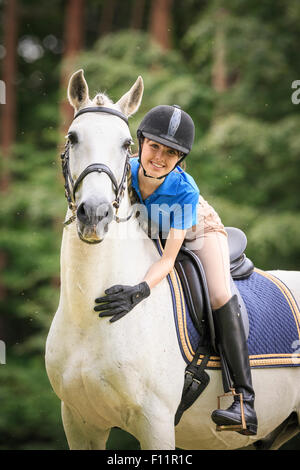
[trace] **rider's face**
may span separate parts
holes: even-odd
[[[141,158],[143,166],[147,173],[152,176],[157,177],[161,176],[168,173],[173,169],[180,158],[181,157],[180,152],[176,150],[154,141],[147,138],[145,138],[142,144],[142,149]]]

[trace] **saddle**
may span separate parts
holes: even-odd
[[[201,338],[193,359],[191,363],[186,367],[185,374],[185,381],[181,401],[178,407],[175,419],[175,426],[179,423],[181,417],[185,410],[190,407],[206,387],[209,382],[209,375],[204,371],[211,355],[217,352],[216,344],[215,331],[212,312],[204,269],[198,257],[183,245],[175,261],[175,268],[178,274],[192,321]],[[232,295],[236,294],[238,296],[246,337],[248,339],[249,331],[249,321],[246,307],[236,285],[233,280],[236,279],[240,280],[245,279],[251,275],[254,269],[254,266],[251,260],[247,258],[244,252],[247,245],[247,239],[245,234],[239,229],[232,227],[226,227],[226,231],[228,235],[228,240],[230,259],[230,263],[231,285]],[[224,390],[230,391],[230,374],[224,357],[220,357],[223,364],[222,371]],[[200,365],[197,364],[201,353],[204,357]]]

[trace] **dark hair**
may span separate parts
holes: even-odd
[[[184,172],[185,170],[186,172],[186,161],[185,160],[179,163],[180,168],[182,168]]]

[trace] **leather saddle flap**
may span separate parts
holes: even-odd
[[[211,307],[207,283],[204,269],[199,258],[190,250],[182,246],[175,261],[175,268],[179,276],[185,297],[190,313],[193,322],[200,335],[203,336],[205,326],[208,325],[212,344],[215,350],[215,333]],[[232,227],[227,227],[229,249],[230,253],[231,287],[232,291],[232,295],[236,294],[239,300],[246,337],[248,337],[249,331],[249,321],[247,311],[242,298],[233,280],[234,279],[244,279],[250,276],[253,271],[254,267],[253,263],[247,258],[244,253],[247,243],[246,235],[239,229]]]

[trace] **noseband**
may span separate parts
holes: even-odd
[[[87,175],[93,172],[106,173],[112,182],[115,194],[115,198],[112,204],[116,209],[117,213],[125,188],[125,183],[130,167],[129,158],[130,160],[130,152],[127,150],[123,174],[119,186],[113,173],[107,165],[100,163],[94,163],[86,167],[75,181],[73,179],[70,172],[69,159],[70,142],[69,139],[66,143],[64,151],[61,155],[62,171],[64,178],[65,195],[68,203],[68,206],[73,214],[68,220],[64,222],[64,225],[68,225],[76,219],[76,214],[77,206],[75,201],[76,193],[79,185]],[[123,120],[124,120],[128,126],[128,120],[126,116],[117,110],[105,107],[88,107],[80,110],[75,114],[74,119],[83,114],[89,112],[105,113],[117,116]],[[114,216],[114,218],[117,222],[126,221],[131,217],[131,214],[128,218],[124,219]]]

